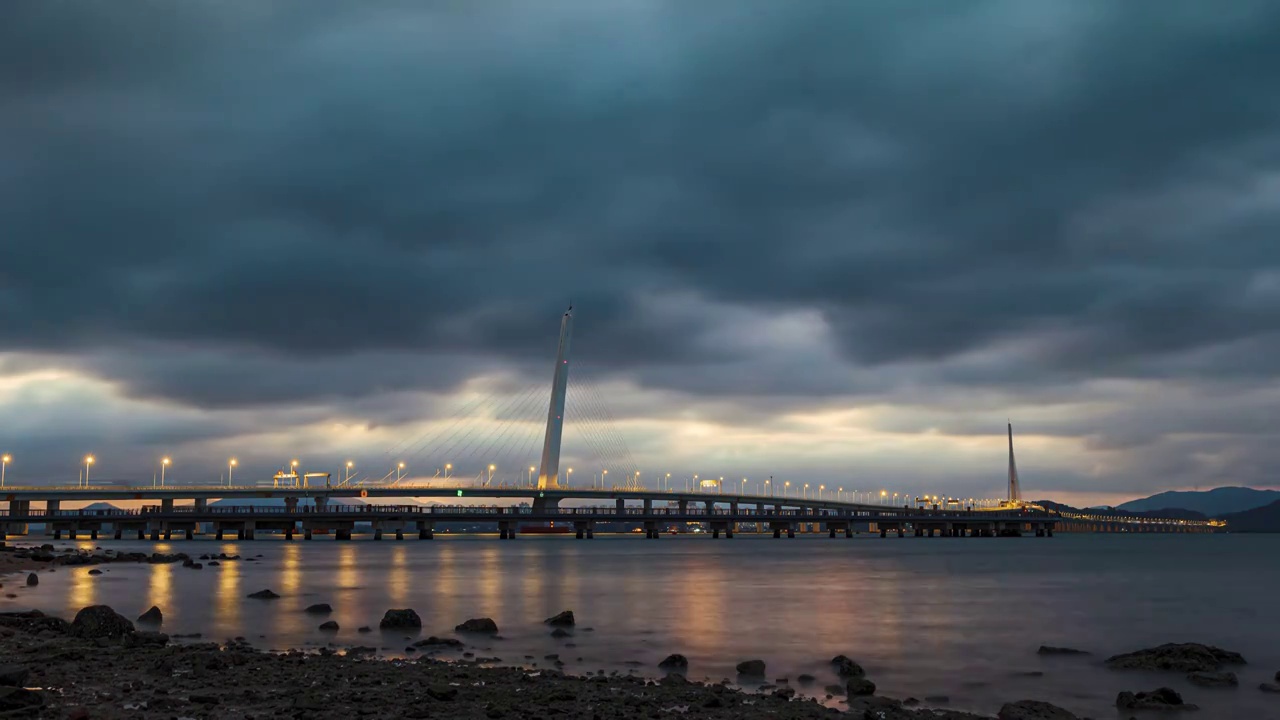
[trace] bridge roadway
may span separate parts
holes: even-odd
[[[597,523],[637,523],[655,540],[668,525],[706,523],[713,537],[732,537],[735,529],[746,522],[771,529],[775,537],[792,537],[802,525],[823,527],[832,538],[841,532],[847,537],[863,526],[887,534],[926,536],[1005,536],[1027,533],[1052,536],[1056,518],[1043,510],[1019,508],[984,510],[896,507],[806,498],[621,489],[570,489],[538,490],[532,487],[490,487],[407,485],[392,486],[283,488],[198,486],[10,487],[0,491],[0,499],[7,502],[7,511],[0,515],[0,535],[25,533],[28,523],[45,523],[47,536],[78,538],[84,533],[95,539],[108,524],[118,539],[132,533],[155,540],[194,536],[201,525],[211,525],[219,540],[230,530],[239,539],[255,539],[257,531],[278,532],[290,538],[300,529],[308,540],[315,533],[332,533],[336,539],[349,539],[357,523],[371,525],[375,540],[390,532],[398,539],[415,530],[420,539],[432,539],[436,522],[496,522],[501,539],[515,538],[522,525],[556,522],[572,525],[578,538],[593,538]],[[530,505],[384,505],[369,503],[370,498],[450,498],[524,500]],[[62,502],[138,502],[160,502],[129,509],[62,509]],[[238,499],[260,499],[281,498],[284,506],[223,504]],[[606,500],[612,504],[561,507],[563,501],[586,502]],[[360,497],[361,505],[340,505],[330,500]]]

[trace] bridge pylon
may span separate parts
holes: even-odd
[[[555,489],[560,487],[559,478],[559,466],[569,368],[568,358],[572,329],[572,306],[562,315],[562,320],[554,375],[537,487],[541,489]]]
[[[1012,426],[1009,422],[1008,427],[1009,461],[1008,470],[1008,500],[1009,504],[1014,505],[1019,504],[1022,500],[1021,496],[1019,479],[1015,459],[1013,445]]]

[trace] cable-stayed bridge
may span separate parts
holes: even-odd
[[[648,489],[639,483],[636,465],[599,389],[588,381],[569,384],[572,307],[563,316],[551,387],[533,386],[516,393],[497,391],[469,402],[451,419],[387,450],[387,458],[396,458],[392,473],[377,482],[303,471],[296,462],[277,473],[271,487],[243,486],[226,485],[204,486],[128,485],[0,488],[0,498],[7,506],[0,516],[0,540],[40,522],[50,537],[95,538],[108,527],[116,539],[131,535],[154,540],[192,537],[206,527],[220,539],[228,532],[248,541],[262,532],[310,538],[318,532],[349,540],[357,527],[367,527],[376,539],[415,533],[421,539],[431,539],[438,523],[494,523],[504,539],[558,525],[587,540],[600,527],[631,526],[653,539],[693,523],[708,527],[710,536],[731,538],[745,528],[793,538],[797,532],[825,532],[831,537],[868,531],[882,535],[937,537],[1051,536],[1062,517],[1022,501],[1009,426],[1009,499],[990,507],[926,498],[889,504],[886,492],[879,503],[846,501],[842,490],[834,499],[821,492],[796,497],[780,482],[756,493],[724,491],[723,483],[692,484],[686,492]],[[571,482],[574,467],[561,463],[566,427],[581,446],[592,476],[590,489]],[[433,478],[406,479],[398,471],[407,460],[442,459]],[[62,502],[145,503],[137,509],[62,508]],[[1163,525],[1146,519],[1145,527],[1182,532],[1209,530],[1208,524]],[[376,503],[378,499],[409,500],[413,503]],[[565,423],[570,408],[578,422]],[[504,476],[498,465],[518,470]],[[545,407],[545,423],[536,421]],[[463,467],[480,468],[473,476]],[[537,465],[525,459],[538,454]]]

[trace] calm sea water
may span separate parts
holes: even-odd
[[[827,662],[841,652],[862,663],[885,696],[949,696],[949,707],[993,713],[1004,700],[1043,699],[1094,717],[1113,718],[1116,693],[1170,685],[1203,707],[1200,718],[1280,718],[1280,696],[1262,694],[1256,687],[1280,669],[1280,641],[1275,602],[1280,593],[1280,536],[1063,535],[1050,539],[925,538],[781,539],[741,535],[730,541],[691,536],[645,539],[602,536],[593,541],[527,536],[505,543],[494,538],[437,536],[435,541],[297,541],[135,543],[104,541],[100,546],[125,550],[262,555],[258,562],[231,562],[197,571],[174,565],[111,565],[103,576],[89,576],[85,567],[45,573],[39,586],[0,601],[0,610],[36,608],[70,617],[82,606],[104,602],[132,618],[153,604],[163,608],[167,633],[199,633],[216,640],[242,635],[264,648],[304,647],[331,642],[382,646],[384,655],[403,655],[404,633],[380,634],[377,623],[386,608],[412,607],[424,618],[423,634],[449,635],[454,625],[470,617],[494,617],[504,639],[474,643],[511,665],[558,652],[570,673],[600,670],[657,674],[656,662],[674,651],[690,657],[690,678],[732,679],[737,661],[765,659],[770,679],[809,673],[819,678],[811,693],[836,680]],[[1100,661],[1111,654],[1174,641],[1199,641],[1239,651],[1248,659],[1238,690],[1205,690],[1188,685],[1180,675],[1107,671]],[[553,640],[541,620],[563,609],[575,610],[579,627],[569,641]],[[340,632],[324,634],[302,608],[317,602],[331,603]],[[1093,651],[1091,658],[1037,657],[1040,644],[1063,645]],[[245,595],[267,587],[284,596],[276,601],[248,600]],[[357,634],[360,625],[375,627],[373,634]]]

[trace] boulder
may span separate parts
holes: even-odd
[[[790,700],[795,697],[796,693],[795,689],[788,687],[784,687],[776,690],[771,694],[775,697],[786,700]]]
[[[1182,672],[1211,671],[1219,670],[1223,664],[1245,664],[1244,658],[1238,653],[1196,643],[1181,643],[1179,644],[1168,644],[1110,657],[1106,662],[1106,666],[1116,669],[1167,670]]]
[[[138,622],[152,624],[160,624],[163,620],[163,615],[161,610],[157,606],[153,606],[137,618]]]
[[[303,611],[308,614],[328,614],[332,612],[332,607],[326,603],[320,603],[309,606]]]
[[[1090,652],[1072,648],[1041,645],[1036,652],[1041,655],[1086,655]]]
[[[680,654],[671,654],[659,663],[659,668],[680,669],[687,669],[689,664],[687,658]]]
[[[0,667],[0,686],[14,687],[15,686],[20,687],[24,685],[28,677],[30,672],[28,668],[20,665],[5,665]]]
[[[362,633],[367,633],[372,632],[372,628],[368,626],[362,626],[358,628],[357,632]]]
[[[562,628],[558,627],[551,632],[551,637],[559,639],[564,638],[570,637],[572,635]]]
[[[463,643],[455,638],[443,638],[431,636],[412,644],[416,647],[441,646],[458,648],[463,647]]]
[[[325,622],[320,625],[318,629],[322,631],[339,631],[339,624],[335,621],[330,620]]]
[[[495,621],[490,618],[474,618],[468,620],[461,624],[455,626],[455,631],[461,632],[476,633],[495,634],[499,631]]]
[[[150,631],[136,631],[128,633],[123,636],[123,643],[125,647],[165,647],[169,641],[169,635],[160,632]]]
[[[811,684],[816,682],[816,677],[812,675],[808,674],[800,674],[797,678],[797,682],[804,684]]]
[[[39,584],[39,579],[36,573],[29,573],[26,580],[26,584],[28,587],[35,586]]]
[[[571,610],[567,610],[545,620],[545,624],[560,627],[570,627],[575,625],[575,619],[574,614]]]
[[[756,659],[744,661],[737,664],[736,669],[738,674],[756,677],[764,677],[766,670],[766,665],[764,661]]]
[[[133,623],[117,613],[110,606],[100,605],[84,607],[77,614],[71,624],[71,631],[73,635],[83,638],[119,638],[135,631]]]
[[[43,696],[40,692],[26,689],[21,687],[0,687],[0,712],[15,717],[34,717],[37,711],[44,703]]]
[[[861,677],[865,677],[865,671],[860,665],[844,655],[839,655],[830,660],[837,674],[842,678]]]
[[[1126,691],[1119,693],[1116,700],[1116,707],[1121,710],[1197,710],[1197,706],[1184,703],[1180,694],[1167,687],[1148,692],[1133,693]]]
[[[871,696],[875,694],[876,687],[874,683],[864,677],[854,677],[849,679],[846,685],[846,692],[849,697]]]
[[[1003,705],[997,715],[998,720],[1080,720],[1077,716],[1066,710],[1045,702],[1032,700],[1024,700]]]
[[[409,628],[418,629],[422,627],[422,623],[420,618],[414,610],[410,609],[391,609],[386,611],[380,622],[380,628],[387,629],[400,629]]]
[[[1237,687],[1239,683],[1236,674],[1232,672],[1192,672],[1187,675],[1187,680],[1191,683],[1203,687],[1221,688],[1226,687]]]
[[[96,569],[91,569],[86,573],[91,576],[95,576],[102,575],[103,571]]]
[[[268,589],[264,589],[250,594],[246,597],[253,599],[277,599],[281,596]]]

